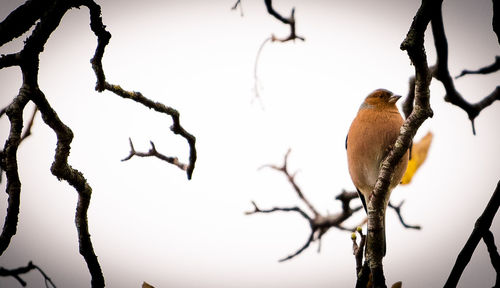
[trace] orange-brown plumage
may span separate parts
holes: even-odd
[[[352,180],[359,193],[365,209],[378,177],[382,160],[385,158],[390,146],[394,144],[399,134],[402,125],[404,121],[395,103],[401,97],[395,95],[391,92],[383,89],[378,89],[366,97],[350,127],[346,141],[347,156],[349,172]],[[391,191],[399,184],[405,172],[407,165],[409,156],[409,152],[406,153],[396,167],[395,171],[390,183],[389,192],[386,196],[385,200],[384,213],[388,203]]]

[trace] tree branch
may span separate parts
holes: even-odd
[[[388,206],[389,207],[394,209],[397,214],[400,221],[403,226],[408,229],[413,229],[420,230],[422,226],[418,225],[410,225],[405,222],[402,216],[401,212],[401,208],[404,203],[404,199],[403,201],[401,201],[399,205],[396,206],[394,205],[389,201]]]
[[[472,131],[475,136],[476,133],[474,121],[481,111],[490,105],[495,101],[500,99],[500,86],[497,86],[493,92],[480,101],[473,104],[468,102],[456,89],[448,68],[448,46],[443,23],[441,4],[434,13],[431,23],[434,38],[434,42],[437,54],[437,62],[433,71],[433,76],[442,83],[446,91],[445,100],[446,101],[461,108],[467,113],[472,125]]]
[[[494,236],[490,229],[483,234],[483,240],[487,247],[490,256],[490,260],[493,267],[496,273],[497,273],[496,278],[496,283],[494,287],[499,287],[500,283],[500,256],[498,252],[498,250],[495,244]]]
[[[295,180],[296,172],[294,174],[290,174],[288,170],[288,158],[290,154],[291,150],[292,149],[288,149],[287,153],[285,154],[284,161],[282,166],[270,165],[265,165],[261,167],[261,169],[266,167],[269,168],[282,172],[287,178],[289,182],[292,186],[300,199],[305,203],[310,210],[316,216],[320,215],[320,214],[304,195],[302,192],[301,188],[296,184]]]
[[[409,57],[415,68],[415,102],[413,110],[404,123],[400,130],[400,134],[391,150],[382,162],[380,172],[370,199],[367,199],[368,229],[367,239],[366,256],[373,278],[374,287],[386,287],[382,261],[384,254],[384,246],[383,248],[385,229],[383,221],[385,212],[384,201],[388,192],[391,178],[395,167],[405,152],[409,149],[411,142],[419,127],[427,118],[432,117],[433,113],[430,107],[429,100],[430,96],[429,89],[431,78],[427,63],[424,47],[424,33],[431,18],[432,12],[435,8],[435,5],[440,5],[439,1],[435,1],[423,0],[421,5],[414,18],[408,33],[400,48],[407,51]]]
[[[13,269],[8,269],[1,267],[0,268],[0,277],[13,277],[24,287],[28,284],[21,278],[20,274],[25,274],[31,271],[32,270],[36,270],[40,272],[44,278],[45,284],[47,288],[50,286],[56,288],[56,287],[52,280],[48,276],[41,268],[36,265],[34,265],[31,260],[27,266]]]
[[[239,6],[240,10],[240,14],[242,18],[244,16],[243,9],[242,5],[241,0],[237,0],[235,4],[231,7],[231,10],[236,10]]]
[[[264,0],[268,13],[283,23],[289,25],[290,27],[290,35],[284,38],[279,38],[273,35],[271,37],[272,41],[285,42],[292,40],[298,39],[304,41],[305,41],[305,38],[297,35],[296,33],[295,22],[295,18],[294,16],[295,12],[295,8],[292,8],[290,17],[289,18],[285,18],[274,9],[272,5],[272,0]]]
[[[98,39],[98,44],[93,58],[91,59],[92,67],[95,73],[97,79],[96,90],[100,92],[107,90],[123,98],[132,100],[158,112],[166,114],[172,118],[173,124],[169,129],[175,134],[177,134],[186,139],[190,148],[189,164],[185,170],[188,178],[191,179],[195,166],[197,155],[195,144],[196,138],[184,129],[180,123],[180,113],[175,109],[158,102],[155,102],[142,95],[142,93],[133,91],[134,92],[126,91],[118,85],[114,85],[107,82],[106,83],[104,71],[102,65],[102,59],[106,45],[110,42],[111,35],[105,28],[101,16],[100,6],[89,0],[81,0],[83,5],[87,6],[90,12],[91,18],[91,28]]]
[[[495,190],[482,214],[477,220],[474,226],[474,228],[466,243],[460,252],[453,268],[444,286],[446,288],[456,287],[461,276],[465,268],[468,264],[480,240],[486,236],[485,242],[489,241],[487,233],[488,235],[493,220],[500,206],[500,181],[499,181]],[[498,267],[498,258],[495,259],[497,264],[493,264],[496,270]],[[497,272],[497,281],[498,279],[498,269]],[[490,245],[488,249],[492,248]],[[493,256],[494,259],[497,256]]]
[[[147,152],[137,152],[134,147],[131,139],[129,137],[129,141],[131,150],[129,155],[125,158],[120,161],[127,161],[133,157],[133,156],[144,157],[155,157],[167,162],[176,166],[182,170],[186,171],[188,165],[185,164],[180,162],[177,157],[174,157],[166,156],[158,152],[155,147],[154,143],[150,140],[151,147],[149,151]]]
[[[466,75],[475,74],[488,74],[496,72],[500,70],[500,56],[496,56],[495,58],[495,62],[487,66],[480,68],[476,70],[463,70],[459,75],[454,78],[457,79]]]
[[[295,174],[291,174],[288,169],[288,160],[291,150],[289,149],[285,155],[283,163],[281,166],[273,165],[267,165],[260,167],[262,168],[267,167],[285,174],[289,183],[302,201],[304,202],[313,215],[313,217],[309,216],[306,212],[297,206],[288,208],[278,207],[274,207],[270,209],[260,209],[255,202],[251,201],[254,207],[253,211],[244,212],[248,215],[259,213],[270,213],[279,211],[286,212],[294,212],[299,213],[302,217],[308,221],[311,231],[308,238],[303,246],[302,246],[295,252],[279,260],[281,262],[289,260],[300,254],[309,247],[312,242],[317,241],[320,243],[322,237],[330,228],[334,227],[343,231],[354,231],[356,228],[349,229],[342,226],[343,222],[352,216],[356,212],[361,210],[362,206],[358,206],[354,208],[350,207],[350,201],[357,198],[357,194],[354,192],[348,192],[344,190],[338,195],[337,194],[336,199],[342,202],[342,211],[338,213],[322,215],[307,199],[301,189],[295,181]]]

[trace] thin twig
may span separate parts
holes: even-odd
[[[466,70],[468,69],[463,70],[460,74],[455,77],[455,79],[457,79],[466,75],[477,74],[483,74],[483,75],[492,73],[496,72],[500,70],[500,56],[496,56],[495,58],[495,62],[491,64],[476,70]]]
[[[406,223],[402,216],[401,212],[401,208],[404,203],[404,199],[403,201],[401,201],[399,205],[396,206],[394,205],[390,202],[388,203],[388,207],[394,209],[397,214],[400,221],[403,226],[408,229],[413,229],[420,230],[422,226],[418,225],[410,225]]]
[[[231,7],[231,10],[236,10],[239,6],[240,10],[240,14],[242,18],[244,16],[243,9],[242,5],[241,0],[237,0],[235,4]]]
[[[258,77],[258,66],[261,53],[266,43],[267,43],[271,40],[270,36],[263,41],[259,47],[254,64],[254,87],[255,99],[259,100],[260,104],[261,102],[261,107],[264,108],[263,104],[262,99],[260,96],[260,83]]]
[[[121,160],[122,161],[126,161],[130,160],[133,156],[144,157],[155,157],[174,165],[181,169],[185,171],[187,169],[188,165],[180,162],[177,157],[172,157],[164,155],[156,150],[155,144],[151,141],[150,140],[151,147],[149,151],[147,152],[140,152],[136,151],[133,145],[131,138],[129,138],[129,142],[131,151],[127,157]]]

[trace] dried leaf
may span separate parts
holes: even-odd
[[[423,163],[427,157],[428,151],[432,141],[433,136],[432,132],[428,132],[418,143],[414,143],[412,147],[412,156],[408,163],[407,169],[402,179],[401,184],[405,185],[410,183],[413,177],[419,168]]]
[[[395,283],[390,287],[393,288],[402,288],[402,283],[403,282],[399,281]]]
[[[148,282],[143,282],[142,287],[143,288],[154,288],[154,287],[147,283]]]

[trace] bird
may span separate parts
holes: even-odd
[[[368,95],[361,104],[357,113],[349,129],[346,139],[346,146],[348,169],[353,183],[357,190],[360,199],[366,212],[367,212],[367,204],[373,191],[380,172],[382,162],[399,135],[401,127],[404,121],[395,103],[402,97],[384,89],[377,89]],[[386,252],[385,233],[385,213],[391,192],[400,182],[407,168],[410,153],[408,150],[403,156],[396,166],[393,176],[390,181],[389,190],[384,200],[383,223],[384,227],[384,231],[383,256]]]

